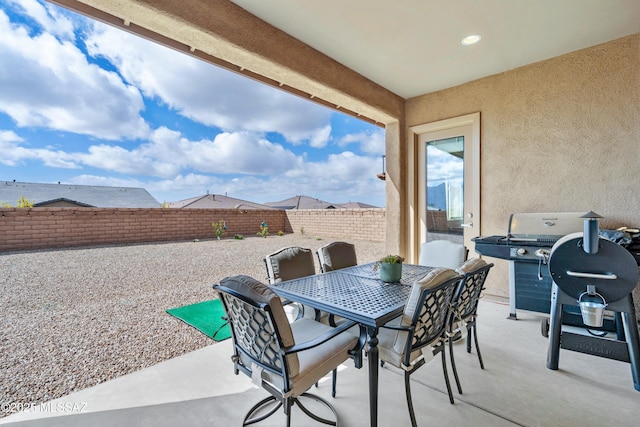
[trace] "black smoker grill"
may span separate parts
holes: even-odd
[[[598,215],[590,212],[584,216],[583,232],[572,233],[562,238],[554,244],[549,255],[548,269],[554,281],[552,293],[547,368],[554,370],[558,369],[560,347],[561,348],[630,363],[634,388],[640,392],[640,340],[632,294],[638,283],[639,274],[637,260],[631,251],[609,240],[600,237],[598,229]],[[613,313],[623,326],[617,328],[617,339],[608,338],[607,334],[595,335],[589,328],[602,328],[605,309]],[[579,307],[584,326],[588,328],[589,334],[580,333],[580,329],[563,328],[565,307]]]
[[[482,255],[509,260],[509,284],[510,318],[516,320],[516,309],[549,314],[551,306],[551,291],[553,282],[549,273],[546,262],[551,249],[556,242],[565,235],[583,230],[583,213],[515,213],[510,215],[507,236],[491,236],[474,238],[476,252]],[[579,319],[573,320],[576,315],[575,310],[574,313],[568,313],[565,319],[565,323],[580,323]],[[614,327],[607,321],[606,328]]]

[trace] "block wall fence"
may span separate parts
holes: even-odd
[[[253,237],[260,229],[260,225],[264,220],[268,225],[270,234],[275,234],[279,231],[286,233],[300,233],[327,238],[346,238],[376,241],[385,241],[385,209],[321,210],[300,210],[296,211],[268,210],[133,208],[119,209],[107,208],[0,208],[0,251],[13,251],[156,242],[216,238],[211,222],[225,220],[227,227],[226,238],[232,238],[236,234]]]

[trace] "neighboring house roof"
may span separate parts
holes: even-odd
[[[216,194],[207,194],[204,195],[169,203],[169,208],[191,208],[242,209],[274,209],[273,207],[244,200]]]
[[[319,199],[306,196],[296,196],[277,202],[269,202],[265,204],[278,209],[283,209],[287,210],[292,209],[340,209],[341,206],[320,200]]]
[[[85,203],[79,202],[65,198],[59,198],[55,199],[33,204],[33,207],[94,207]]]
[[[122,208],[157,208],[162,206],[145,188],[125,187],[93,186],[87,185],[37,183],[15,182],[6,181],[0,183],[0,201],[15,206],[21,197],[30,200],[36,206],[64,206],[91,207]]]
[[[350,202],[337,205],[341,208],[348,209],[366,209],[377,208],[379,207],[360,202]]]

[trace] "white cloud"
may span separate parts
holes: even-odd
[[[448,153],[446,151],[440,150],[431,146],[427,146],[429,161],[429,185],[434,186],[446,181],[452,182],[463,181],[464,164],[463,160]]]
[[[179,133],[162,126],[153,132],[148,141],[134,148],[128,149],[118,145],[98,144],[89,146],[86,152],[66,152],[49,148],[27,148],[22,145],[22,138],[13,131],[3,131],[0,135],[0,147],[3,153],[1,162],[7,165],[14,166],[25,160],[41,160],[49,167],[79,168],[85,166],[101,169],[107,172],[168,178],[178,175],[184,171],[194,170],[202,173],[268,175],[282,173],[301,166],[303,160],[279,144],[268,141],[259,134],[247,132],[227,133],[220,133],[212,140],[205,139],[197,141],[188,140]]]
[[[385,131],[381,129],[368,132],[362,132],[345,135],[338,140],[338,145],[343,147],[353,143],[358,143],[361,151],[368,154],[379,155],[385,154]]]
[[[6,113],[21,127],[42,127],[54,130],[71,132],[111,140],[144,137],[150,131],[139,113],[145,107],[140,93],[134,88],[123,83],[117,75],[88,62],[83,53],[72,42],[59,40],[47,32],[31,37],[24,27],[11,24],[7,15],[0,9],[0,59],[0,73],[3,77],[0,81],[0,111]]]
[[[0,163],[9,166],[18,166],[29,160],[38,160],[42,161],[44,165],[51,167],[73,169],[78,167],[73,160],[73,156],[65,152],[48,149],[32,148],[28,148],[24,147],[24,139],[18,135],[13,131],[0,131],[0,153],[3,153],[0,157]]]
[[[317,148],[324,148],[327,144],[329,140],[331,134],[331,130],[333,129],[328,125],[318,130],[310,139],[310,146]]]
[[[208,193],[214,194],[226,194],[233,197],[260,203],[279,200],[295,195],[307,195],[319,198],[332,203],[339,203],[351,201],[361,201],[384,207],[385,193],[385,183],[375,178],[378,171],[377,159],[362,157],[349,152],[337,154],[322,162],[299,162],[293,170],[264,176],[244,175],[228,178],[203,174],[197,172],[177,175],[158,180],[143,180],[108,178],[84,175],[74,178],[69,182],[79,184],[145,187],[158,201],[175,201]]]
[[[21,10],[37,22],[47,32],[58,37],[70,40],[75,40],[74,28],[72,20],[60,13],[60,9],[48,3],[43,4],[35,0],[8,0],[8,3]]]
[[[326,145],[331,128],[327,126],[332,111],[324,107],[194,58],[105,25],[96,24],[92,33],[87,38],[86,43],[90,55],[106,57],[127,81],[136,86],[148,97],[155,98],[186,117],[203,124],[217,127],[225,131],[278,132],[290,142],[296,144],[308,141],[313,147],[322,147]]]

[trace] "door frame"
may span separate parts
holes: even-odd
[[[471,140],[473,166],[472,175],[473,189],[472,200],[474,216],[473,221],[476,232],[480,235],[481,230],[480,197],[480,112],[460,116],[424,124],[409,127],[408,143],[408,183],[407,190],[409,234],[408,239],[407,258],[414,263],[418,262],[421,239],[420,232],[421,228],[420,217],[421,202],[424,198],[419,195],[419,184],[418,180],[421,160],[418,155],[419,149],[419,139],[422,134],[440,131],[463,126],[471,125]],[[465,192],[468,190],[465,185]]]

